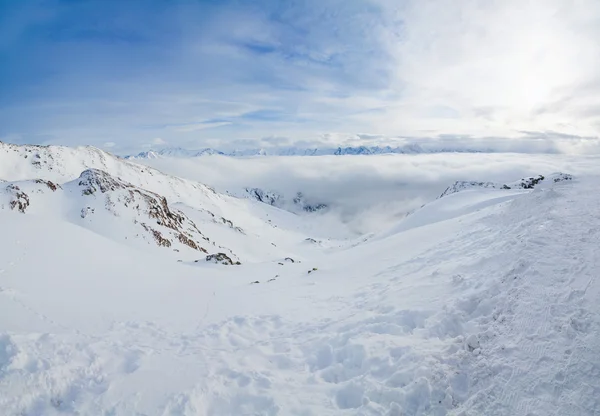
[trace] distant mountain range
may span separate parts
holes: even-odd
[[[464,148],[452,148],[448,147],[436,148],[425,148],[417,144],[407,144],[407,145],[395,147],[387,146],[375,146],[312,148],[286,147],[277,147],[277,148],[237,150],[226,152],[208,148],[197,150],[189,150],[181,148],[166,148],[159,150],[151,150],[132,155],[124,156],[128,159],[150,159],[162,157],[178,157],[182,158],[197,157],[213,155],[220,155],[233,157],[256,156],[312,156],[333,155],[337,156],[350,155],[404,154],[439,153],[474,153],[493,152],[493,150],[479,150]]]

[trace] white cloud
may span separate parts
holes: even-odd
[[[390,226],[407,213],[434,199],[442,193],[445,188],[457,180],[470,180],[508,182],[529,175],[546,174],[561,171],[577,175],[583,179],[593,174],[596,179],[600,173],[599,157],[582,158],[578,156],[559,155],[503,154],[437,154],[429,155],[339,156],[233,158],[216,156],[187,159],[152,159],[145,162],[162,171],[208,184],[220,191],[238,190],[248,186],[276,190],[289,197],[299,191],[303,192],[310,202],[333,204],[333,210],[329,214],[330,220],[345,223],[360,233],[380,230]]]
[[[155,138],[150,142],[154,145],[159,146],[166,145],[167,143],[166,141],[159,137]]]
[[[400,33],[390,29],[398,23],[392,22],[381,34],[394,61],[394,81],[390,86],[402,92],[402,98],[390,105],[384,114],[376,118],[396,128],[408,129],[417,132],[427,129],[439,133],[465,133],[489,135],[515,135],[517,130],[552,130],[583,135],[597,135],[600,117],[597,112],[587,117],[582,112],[591,105],[600,106],[600,96],[592,89],[587,92],[581,89],[582,85],[600,85],[600,77],[595,69],[600,65],[600,26],[594,23],[600,15],[600,3],[593,0],[572,1],[564,0],[536,0],[525,2],[519,0],[485,1],[467,0],[459,2],[447,0],[419,1],[413,0],[395,14],[403,21]],[[454,116],[448,118],[439,115],[439,108],[452,109]],[[551,105],[566,99],[570,101],[569,109]],[[390,10],[396,10],[395,2],[390,2]]]
[[[174,131],[181,132],[189,132],[198,131],[225,126],[232,124],[231,122],[199,122],[197,123],[190,123],[177,126],[173,128]]]
[[[480,137],[519,137],[522,131],[552,131],[582,136],[600,135],[600,41],[600,26],[595,23],[600,16],[600,3],[595,0],[488,0],[413,0],[309,1],[293,3],[286,2],[276,7],[238,3],[235,8],[218,1],[214,7],[201,4],[181,4],[162,10],[159,20],[162,30],[157,31],[134,13],[135,7],[126,13],[115,5],[114,14],[122,16],[118,24],[148,40],[137,44],[102,45],[86,38],[73,43],[45,41],[28,66],[56,74],[47,84],[42,77],[34,99],[0,106],[0,135],[14,133],[35,140],[42,135],[53,137],[51,141],[70,144],[115,142],[119,151],[128,152],[166,143],[148,143],[148,137],[156,136],[174,146],[228,148],[231,141],[280,137],[292,142],[317,142],[336,136],[341,144],[358,133],[381,138],[380,144],[393,137],[436,137],[441,134]],[[73,57],[95,55],[99,61]],[[255,116],[263,112],[277,113],[272,117]],[[156,18],[151,7],[142,11]]]

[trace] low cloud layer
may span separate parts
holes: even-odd
[[[516,180],[524,176],[564,171],[579,176],[600,175],[600,161],[598,157],[590,156],[494,154],[440,154],[436,155],[419,155],[284,157],[233,158],[214,156],[191,159],[152,159],[145,162],[162,171],[202,182],[213,186],[220,191],[238,191],[245,187],[258,187],[268,190],[276,190],[291,197],[298,191],[303,192],[310,202],[330,204],[333,208],[329,214],[330,220],[347,226],[357,233],[378,231],[390,226],[409,212],[434,199],[456,180],[474,180],[507,182]]]

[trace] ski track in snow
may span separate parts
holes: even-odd
[[[600,285],[596,277],[600,271],[600,214],[592,186],[568,184],[523,195],[463,219],[467,225],[454,234],[438,236],[440,241],[411,258],[394,263],[394,253],[386,253],[386,266],[372,276],[365,275],[360,286],[316,299],[306,296],[307,308],[323,308],[336,313],[313,320],[291,315],[286,310],[266,315],[234,315],[218,323],[210,322],[211,307],[223,300],[220,294],[207,303],[194,331],[178,332],[153,321],[114,321],[105,333],[88,334],[55,320],[32,306],[26,294],[2,284],[8,274],[17,273],[22,262],[29,258],[25,242],[0,257],[0,305],[5,311],[21,311],[41,321],[39,332],[0,333],[0,393],[0,413],[8,415],[96,414],[117,415],[289,415],[359,414],[364,415],[600,415]],[[249,286],[248,297],[258,290],[268,290],[277,295],[294,287],[281,279],[270,284],[284,287]],[[408,307],[406,293],[416,294],[422,285],[423,302],[411,298]],[[444,300],[427,293],[433,287],[440,289]],[[325,270],[316,281],[329,278]]]

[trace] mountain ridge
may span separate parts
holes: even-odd
[[[300,222],[296,215],[249,198],[242,198],[221,193],[202,183],[167,174],[155,169],[132,162],[91,146],[81,147],[19,145],[0,143],[0,200],[6,210],[51,217],[84,226],[117,241],[131,243],[136,241],[133,237],[150,236],[141,240],[164,247],[170,247],[176,257],[184,260],[212,250],[226,253],[236,261],[263,261],[267,258],[282,258],[295,253],[296,241],[301,242],[310,236],[305,229],[298,226]],[[49,193],[49,188],[56,192]]]
[[[477,150],[478,149],[442,147],[436,148],[424,147],[416,143],[411,143],[401,146],[350,146],[302,148],[303,147],[286,147],[258,148],[241,150],[223,151],[211,148],[206,148],[195,150],[190,150],[179,147],[171,147],[160,149],[144,151],[136,154],[123,156],[126,159],[151,159],[163,157],[188,158],[216,155],[234,157],[269,156],[326,156],[330,155],[337,156],[360,155],[405,154],[442,153],[494,153],[493,149]]]

